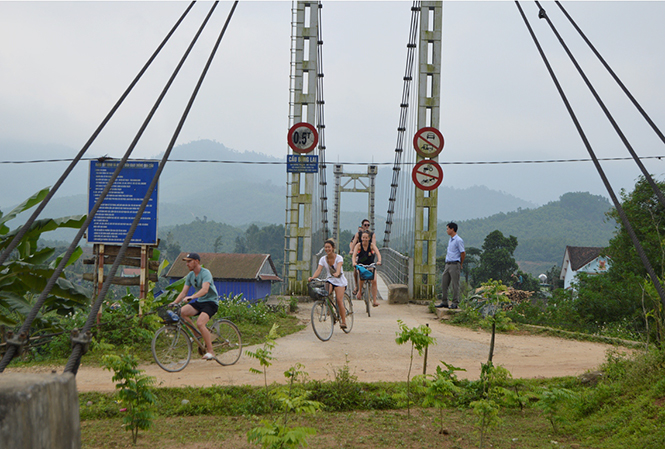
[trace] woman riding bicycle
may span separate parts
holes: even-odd
[[[352,261],[355,270],[357,264],[368,265],[373,264],[377,258],[376,264],[381,265],[381,256],[379,251],[375,244],[371,240],[371,233],[368,231],[363,231],[361,235],[361,241],[356,244],[353,252]],[[377,299],[378,293],[376,275],[370,280],[373,299],[373,306],[378,308],[379,304]],[[359,283],[357,293],[357,299],[361,300],[362,290],[365,281],[358,275]]]
[[[334,289],[336,299],[341,321],[340,326],[343,330],[347,327],[346,322],[346,311],[343,302],[344,292],[348,283],[342,270],[343,260],[342,256],[335,253],[335,243],[333,239],[327,239],[324,244],[324,250],[326,254],[320,258],[317,269],[312,277],[308,278],[308,281],[318,277],[324,270],[326,274],[326,280],[330,285],[329,290]]]

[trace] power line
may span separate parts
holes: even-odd
[[[536,160],[518,160],[496,161],[439,161],[439,165],[494,165],[527,164],[562,163],[585,162],[592,162],[592,158],[579,158],[577,159],[558,159]],[[208,163],[231,164],[254,165],[286,165],[287,161],[244,161],[201,159],[170,159],[169,162],[176,163]],[[0,161],[0,164],[23,164],[48,163],[69,162],[74,159],[64,158],[62,159],[46,159],[14,161]],[[393,165],[395,162],[345,162],[343,161],[336,164],[363,166],[372,165]],[[606,158],[596,158],[600,161],[616,161],[633,160],[633,157],[610,157]],[[641,160],[657,159],[662,160],[665,155],[657,155],[655,156],[644,156],[638,158]],[[415,165],[415,162],[404,162],[400,165]],[[80,160],[97,160],[100,158],[83,158]]]

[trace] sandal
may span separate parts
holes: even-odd
[[[342,329],[346,329],[347,327],[347,325],[345,324],[340,324],[340,328]]]
[[[212,360],[216,357],[214,355],[210,353],[206,353],[202,358],[207,361]]]
[[[377,307],[381,304],[376,303],[372,305],[374,306],[372,307]]]
[[[358,290],[356,289],[354,289],[352,293],[353,296],[356,297],[358,293]]]

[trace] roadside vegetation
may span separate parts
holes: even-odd
[[[631,447],[643,449],[661,449],[665,439],[665,351],[653,349],[629,357],[618,352],[610,353],[600,370],[592,376],[545,379],[513,379],[508,371],[488,363],[480,380],[472,381],[457,378],[453,366],[441,362],[435,374],[427,377],[417,376],[408,382],[359,383],[347,364],[336,368],[328,381],[306,381],[306,366],[300,365],[286,385],[251,386],[219,386],[200,388],[155,388],[156,407],[153,425],[139,434],[136,447],[209,447],[242,448],[258,447],[247,440],[253,429],[270,429],[272,424],[284,422],[284,403],[300,409],[312,406],[312,413],[291,413],[288,422],[289,427],[315,429],[304,436],[310,447],[322,448],[345,447],[393,448],[397,447],[468,448],[480,447],[482,436],[484,447],[536,448],[549,447],[567,447],[609,449]],[[105,393],[81,393],[80,398],[83,448],[129,447],[132,436],[123,430],[122,423],[126,416],[126,404],[118,401],[117,395]]]
[[[547,274],[547,283],[544,287],[532,276],[517,269],[514,254],[520,242],[513,236],[505,237],[499,230],[488,233],[481,248],[467,248],[468,256],[464,266],[461,311],[450,322],[473,327],[487,327],[487,308],[480,288],[489,281],[499,281],[507,287],[530,293],[519,301],[509,301],[501,307],[505,312],[505,322],[496,330],[500,331],[533,329],[519,325],[536,325],[567,332],[559,335],[580,338],[616,338],[641,343],[643,347],[654,344],[661,348],[665,342],[665,316],[662,303],[623,226],[617,226],[613,236],[603,254],[609,257],[611,262],[608,271],[601,275],[578,274],[572,289],[564,290],[558,280],[560,268],[554,266]],[[632,192],[621,191],[621,204],[661,283],[665,280],[665,210],[644,178],[639,178]],[[618,215],[613,208],[606,213],[608,222],[616,222]],[[658,182],[660,189],[665,191],[665,183]],[[575,235],[576,228],[569,231]]]
[[[659,448],[665,447],[665,317],[662,304],[619,226],[606,251],[613,263],[605,275],[579,277],[574,290],[555,289],[556,270],[550,270],[550,288],[543,289],[535,278],[518,270],[513,254],[520,242],[496,230],[488,233],[481,248],[470,248],[464,274],[466,282],[461,309],[450,322],[487,329],[492,340],[523,325],[538,325],[597,338],[614,337],[640,342],[639,349],[628,355],[612,351],[599,371],[582,378],[514,379],[506,369],[492,364],[492,350],[478,380],[457,379],[455,367],[440,360],[434,375],[409,377],[405,382],[361,384],[347,365],[335,368],[329,381],[311,381],[307,379],[306,354],[285,372],[286,385],[191,388],[158,388],[137,368],[141,362],[151,362],[150,341],[162,323],[155,314],[139,314],[139,301],[131,291],[116,290],[105,305],[85,362],[113,369],[120,393],[81,393],[80,402],[84,447],[123,447],[135,443],[137,447],[304,447],[448,447],[452,448],[493,447]],[[3,268],[3,283],[0,287],[0,321],[5,330],[16,331],[57,262],[57,250],[36,244],[42,233],[49,229],[80,226],[81,216],[42,220]],[[70,352],[69,331],[82,325],[88,315],[90,292],[64,275],[32,327],[30,343],[13,365],[40,363],[63,365]],[[238,324],[245,344],[265,344],[255,355],[258,374],[270,369],[271,351],[279,342],[274,331],[283,336],[302,329],[296,318],[260,302],[250,307],[240,296],[222,301],[219,314]],[[632,193],[622,192],[622,203],[657,273],[665,279],[665,212],[641,179]],[[424,328],[411,329],[401,323],[395,344],[411,342],[411,361],[425,346],[436,343]],[[7,245],[13,233],[5,223],[42,200],[42,191],[0,219],[0,245]],[[142,307],[146,312],[172,300],[180,285],[172,284],[159,297],[149,294]],[[263,234],[253,227],[235,242],[240,246]],[[506,300],[511,291],[529,292],[518,300]],[[279,234],[279,229],[269,229],[263,235]],[[79,250],[68,263],[75,265]],[[611,210],[607,218],[616,218]]]

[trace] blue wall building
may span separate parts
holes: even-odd
[[[242,294],[244,299],[251,301],[262,299],[270,295],[272,283],[281,281],[269,254],[237,254],[215,253],[199,253],[202,266],[211,271],[214,283],[218,293],[223,299],[229,295],[234,295]],[[187,275],[189,271],[183,259],[187,253],[182,252],[172,265],[166,276],[171,283],[178,281]],[[193,287],[190,294],[194,292]]]

